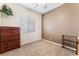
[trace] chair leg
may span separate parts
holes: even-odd
[[[78,51],[76,49],[76,53],[78,56]]]
[[[78,55],[78,52],[75,53]]]
[[[64,45],[62,45],[62,48],[64,48]]]
[[[76,53],[78,56],[78,42],[76,42]]]
[[[62,35],[62,48],[64,48],[64,35]]]

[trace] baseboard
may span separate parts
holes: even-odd
[[[50,40],[43,39],[43,40],[48,42],[51,43],[56,44],[54,45],[63,46],[61,44],[53,42],[54,41],[48,41]]]
[[[42,39],[39,40],[28,43],[20,45],[22,46],[20,47],[31,44],[35,42],[41,41]]]

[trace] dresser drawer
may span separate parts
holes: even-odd
[[[13,49],[21,47],[20,46],[20,41],[18,40],[14,41],[9,41],[7,44],[8,50],[12,50]]]
[[[13,30],[1,30],[2,35],[6,35],[6,33],[10,33],[8,34],[13,33],[20,33],[20,31],[19,30],[15,30],[11,29]]]
[[[15,45],[20,44],[20,40],[17,39],[15,40],[4,41],[8,44],[6,45]]]
[[[9,30],[19,30],[21,28],[17,27],[0,27],[1,30],[6,30],[4,31]]]
[[[2,27],[1,29],[1,33],[17,33],[18,32],[19,33],[20,32],[19,28],[15,27]]]
[[[1,41],[13,40],[14,40],[18,39],[19,41],[20,37],[20,34],[18,32],[17,34],[13,34],[1,35]]]
[[[7,43],[5,42],[1,42],[0,54],[1,53],[3,53],[7,51],[8,50]]]

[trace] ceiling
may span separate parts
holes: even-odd
[[[21,3],[22,6],[23,4],[23,6],[32,10],[39,13],[43,14],[48,12],[64,4],[65,3],[46,3],[47,8],[42,7],[44,6],[37,7],[36,8],[34,3]]]

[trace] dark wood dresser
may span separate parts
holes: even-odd
[[[6,27],[2,26],[4,27],[0,27],[0,54],[8,51],[11,50],[15,49],[20,47],[20,28],[18,27],[8,27],[4,26]]]

